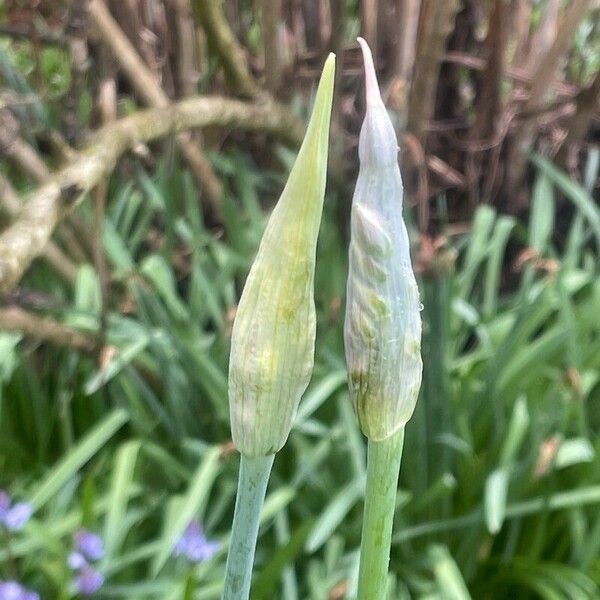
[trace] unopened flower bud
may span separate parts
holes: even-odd
[[[367,109],[359,140],[360,169],[352,203],[351,236],[344,336],[351,398],[363,433],[372,441],[381,441],[396,433],[412,416],[418,396],[422,375],[420,298],[410,259],[408,234],[402,215],[403,188],[397,159],[398,143],[392,124],[380,95],[371,53],[365,41],[359,38],[365,61]]]
[[[229,399],[233,441],[240,452],[248,456],[260,456],[275,453],[284,445],[289,435],[300,399],[310,380],[313,368],[316,322],[314,302],[314,278],[316,246],[324,199],[327,165],[329,129],[333,92],[335,57],[331,54],[325,64],[319,85],[311,118],[304,140],[281,197],[270,218],[241,296],[232,333],[229,375]]]

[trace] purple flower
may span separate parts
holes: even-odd
[[[14,504],[11,508],[11,501],[10,497],[6,491],[0,489],[0,524],[4,525],[9,531],[18,531],[23,528],[33,513],[33,508],[30,503],[21,502]]]
[[[77,591],[84,596],[91,596],[104,584],[104,576],[98,571],[89,565],[85,565],[81,570],[76,580]]]
[[[79,552],[72,552],[69,556],[67,560],[67,564],[71,570],[79,570],[88,565],[87,561],[83,555]]]
[[[184,556],[190,561],[196,563],[212,558],[219,548],[219,543],[215,541],[211,541],[206,538],[199,521],[192,521],[187,527],[184,533],[177,542],[173,550],[174,556]]]
[[[0,600],[40,600],[40,596],[35,592],[29,590],[15,581],[0,581]]]
[[[33,512],[33,507],[27,503],[21,502],[16,504],[7,511],[5,513],[3,519],[4,524],[9,531],[20,531],[29,520]]]
[[[103,542],[100,536],[90,531],[82,529],[76,533],[74,538],[76,549],[86,558],[93,561],[101,559],[104,555],[104,551]]]

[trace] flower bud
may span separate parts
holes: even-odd
[[[326,179],[329,133],[336,56],[331,54],[325,63],[308,129],[284,190],[269,220],[256,257],[249,274],[239,303],[232,333],[229,373],[229,400],[233,442],[242,454],[254,457],[275,453],[285,444],[293,423],[300,399],[310,380],[313,368],[316,321],[314,302],[314,276],[316,247],[323,206]]]
[[[362,431],[370,440],[381,441],[396,433],[412,416],[418,396],[422,377],[420,298],[410,259],[408,234],[402,215],[403,186],[397,160],[398,142],[391,122],[380,95],[371,53],[365,41],[359,38],[364,57],[366,78],[366,115],[360,132],[359,147],[360,168],[352,203],[351,236],[344,339],[351,397]]]

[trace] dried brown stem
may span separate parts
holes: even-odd
[[[580,92],[575,101],[576,109],[565,124],[565,129],[567,134],[561,145],[557,158],[558,163],[568,167],[569,157],[569,153],[573,147],[579,140],[583,139],[595,114],[600,110],[600,71],[598,71],[589,86]]]
[[[62,47],[67,45],[66,39],[62,36],[56,33],[39,31],[34,23],[28,24],[11,24],[3,23],[0,27],[0,37],[4,36],[18,39],[35,40],[48,45],[54,45]]]
[[[47,317],[39,317],[15,306],[0,308],[0,330],[18,332],[24,334],[42,342],[48,342],[58,346],[62,346],[87,353],[92,353],[96,345],[95,338]]]
[[[77,274],[77,267],[65,253],[56,245],[50,240],[43,250],[42,256],[54,270],[66,280],[72,283],[75,279]],[[17,218],[20,211],[23,205],[9,181],[0,173],[0,207],[13,219]]]
[[[195,17],[202,24],[210,45],[219,56],[227,77],[233,90],[242,97],[255,98],[263,95],[258,85],[254,79],[249,69],[244,50],[239,43],[229,25],[223,12],[221,0],[191,0]]]
[[[483,59],[460,52],[451,51],[447,52],[443,55],[443,61],[456,64],[459,64],[478,71],[483,71],[486,67],[486,63]],[[531,83],[533,76],[523,68],[512,66],[508,66],[505,72],[507,76],[516,81],[522,83]],[[563,81],[553,80],[550,84],[550,89],[558,94],[566,96],[575,96],[578,92],[578,88]]]
[[[361,35],[368,43],[372,50],[375,60],[377,59],[378,53],[378,32],[377,28],[378,20],[378,10],[379,6],[377,0],[361,0],[360,3],[361,31]]]
[[[282,8],[282,0],[261,0],[261,19],[264,56],[265,77],[266,85],[270,92],[274,94],[278,91],[282,81],[283,57],[284,52],[281,43],[281,29],[283,25],[281,18]]]
[[[33,259],[41,253],[56,226],[81,200],[84,194],[92,189],[111,172],[120,156],[140,142],[146,142],[193,128],[201,128],[209,125],[235,127],[247,130],[256,130],[270,133],[291,144],[300,145],[303,133],[296,118],[291,119],[288,111],[271,102],[255,104],[219,97],[201,97],[187,99],[167,107],[142,111],[105,126],[93,135],[88,145],[78,152],[73,160],[57,172],[33,192],[17,220],[0,235],[0,294],[6,294],[15,286]]]
[[[49,171],[46,165],[41,159],[35,150],[26,142],[21,137],[15,137],[5,153],[29,175],[38,182],[43,180],[49,175]]]
[[[102,0],[91,0],[89,4],[89,11],[90,17],[100,36],[113,55],[141,98],[149,105],[155,107],[165,107],[170,104],[170,100],[115,20]],[[199,185],[206,195],[209,204],[215,217],[220,218],[222,210],[221,204],[222,198],[222,186],[208,159],[196,142],[191,139],[190,135],[186,132],[178,136],[178,141],[183,155],[195,174]]]
[[[473,139],[486,139],[494,134],[496,126],[496,121],[501,115],[501,86],[504,75],[505,65],[505,56],[509,33],[509,16],[510,6],[503,0],[496,0],[490,18],[488,32],[485,42],[485,47],[487,55],[487,62],[480,93],[477,99],[476,108],[476,119],[471,133]]]
[[[560,22],[560,27],[552,45],[544,55],[532,77],[532,82],[529,99],[526,105],[528,110],[541,104],[554,77],[560,61],[562,57],[568,50],[576,33],[578,26],[595,0],[573,0]]]
[[[447,38],[451,31],[455,16],[459,6],[458,0],[449,0],[445,2],[438,2],[434,0],[422,0],[419,24],[418,42],[414,75],[410,95],[408,125],[408,129],[416,138],[423,147],[427,124],[433,116],[435,101],[435,95],[442,57]]]
[[[558,31],[551,47],[541,59],[537,68],[533,74],[528,99],[524,107],[524,112],[531,112],[540,107],[544,101],[551,83],[559,66],[561,58],[568,50],[576,33],[578,25],[586,15],[592,4],[598,4],[597,0],[573,0],[562,17]],[[511,190],[517,200],[512,208],[517,209],[522,197],[513,192],[520,189],[527,162],[525,151],[530,148],[534,141],[536,131],[535,122],[529,120],[520,129],[516,130],[508,154],[507,163],[508,169],[505,180],[505,190]]]
[[[531,37],[528,55],[526,56],[525,66],[527,70],[534,71],[539,65],[541,61],[551,47],[556,37],[558,26],[560,9],[562,4],[561,0],[548,0],[545,4],[541,16],[540,22],[537,28]]]
[[[194,59],[195,57],[196,34],[195,23],[192,15],[191,8],[188,0],[172,0],[172,4],[175,12],[174,18],[175,22],[174,26],[176,38],[175,43],[177,50],[176,52],[177,60],[176,68],[178,93],[180,97],[193,95],[197,89],[196,85],[198,77],[195,67]]]
[[[418,25],[421,0],[396,0],[397,31],[401,32],[398,36],[394,58],[394,74],[405,86],[408,85],[414,64],[416,47]]]

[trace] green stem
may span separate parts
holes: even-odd
[[[368,441],[368,452],[367,479],[361,546],[358,588],[358,600],[385,600],[386,594],[387,580],[392,530],[404,436],[404,427],[395,434],[380,442]]]
[[[259,519],[265,496],[267,486],[275,455],[271,454],[267,456],[253,457],[241,456],[240,468],[231,539],[227,561],[223,594],[223,600],[247,600],[249,597],[253,564],[259,525]]]

